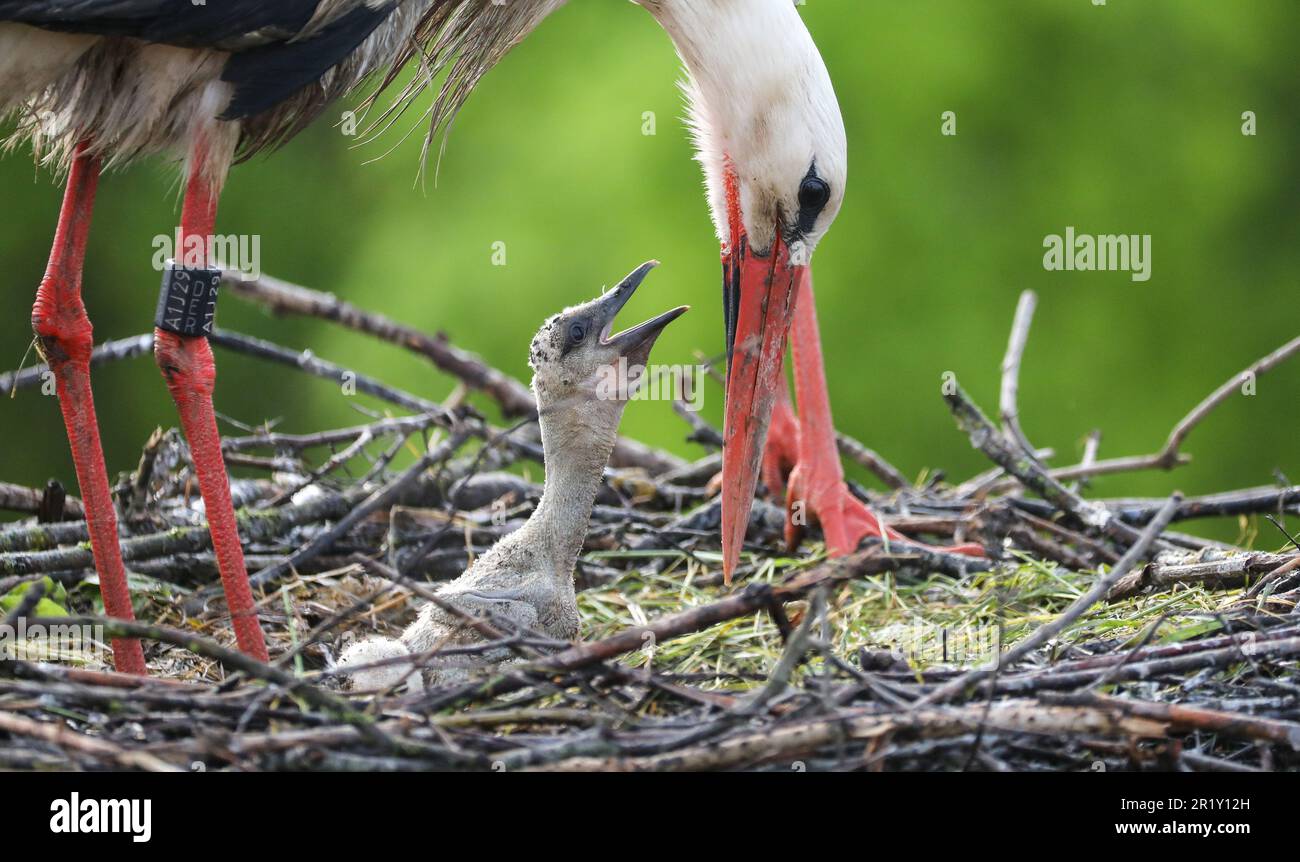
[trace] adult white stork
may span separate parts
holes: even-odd
[[[80,296],[81,268],[100,166],[153,153],[188,154],[180,230],[186,255],[165,274],[154,348],[192,450],[226,595],[240,649],[265,660],[266,651],[247,580],[211,399],[215,370],[204,332],[211,323],[219,274],[205,257],[223,181],[233,160],[288,139],[335,99],[379,71],[390,84],[407,61],[419,57],[422,69],[379,120],[384,121],[445,70],[432,110],[430,135],[445,126],[486,71],[566,0],[226,0],[196,5],[190,0],[0,0],[0,112],[20,113],[19,137],[30,140],[39,157],[67,168],[67,186],[50,260],[33,312],[33,326],[55,379],[83,498],[107,613],[129,619],[131,610],[89,383],[92,332]],[[760,471],[775,490],[789,476],[788,494],[819,520],[832,553],[845,553],[884,529],[873,513],[846,490],[836,450],[818,337],[810,270],[812,254],[838,214],[846,190],[847,152],[842,118],[826,67],[791,0],[636,0],[664,26],[686,66],[693,128],[724,261],[724,310],[728,366],[722,506],[724,566],[728,578],[736,568]],[[786,336],[792,335],[799,417],[793,418],[782,376]],[[113,650],[118,668],[142,674],[145,668],[138,641],[119,641]],[[162,313],[179,305],[186,314]]]

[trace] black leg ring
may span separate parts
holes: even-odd
[[[164,266],[161,288],[155,316],[155,327],[188,337],[206,336],[211,334],[215,322],[216,306],[222,270],[182,266],[169,259]]]

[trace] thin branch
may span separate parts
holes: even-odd
[[[1055,507],[1073,516],[1086,525],[1103,531],[1114,538],[1130,545],[1138,539],[1138,532],[1116,518],[1103,505],[1085,500],[1055,479],[1025,450],[1001,433],[966,394],[955,379],[946,383],[942,393],[959,427],[967,434],[973,446]]]
[[[149,333],[105,342],[94,348],[90,362],[92,368],[119,360],[135,358],[152,352],[153,334]],[[49,366],[45,363],[39,363],[20,370],[0,373],[0,393],[10,397],[18,390],[38,385],[43,382]]]
[[[1004,432],[1014,439],[1026,453],[1032,454],[1035,450],[1023,432],[1019,420],[1018,395],[1020,368],[1037,302],[1036,294],[1031,290],[1025,290],[1020,295],[1006,351],[1001,368],[1002,374],[999,406]]]
[[[531,416],[536,411],[534,397],[524,384],[490,366],[476,355],[451,345],[444,336],[432,336],[377,313],[363,310],[330,294],[297,285],[266,275],[255,278],[234,270],[223,271],[223,287],[231,294],[264,306],[279,315],[297,314],[329,321],[402,347],[425,357],[441,370],[458,378],[473,388],[487,393],[499,404],[508,418]]]
[[[1191,457],[1181,452],[1181,447],[1188,435],[1218,407],[1231,398],[1249,380],[1254,380],[1300,352],[1300,335],[1233,376],[1199,403],[1174,426],[1161,450],[1152,454],[1112,458],[1048,470],[1051,477],[1060,481],[1152,469],[1169,470],[1190,462]],[[997,493],[1002,489],[995,486],[990,493]]]

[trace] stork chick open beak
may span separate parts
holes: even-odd
[[[723,293],[728,365],[724,435],[722,501],[722,542],[725,580],[729,583],[742,549],[760,471],[760,464],[777,393],[785,384],[783,372],[785,346],[799,292],[810,276],[809,266],[792,264],[790,250],[778,229],[772,249],[764,256],[755,255],[742,232],[724,256],[724,284]]]
[[[650,350],[658,336],[667,325],[689,310],[689,306],[680,306],[614,335],[610,335],[616,317],[632,296],[651,270],[658,266],[658,261],[650,261],[637,268],[615,287],[603,295],[596,304],[594,316],[600,328],[600,343],[613,349],[631,365],[644,365],[648,359]]]

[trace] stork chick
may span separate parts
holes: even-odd
[[[626,403],[643,375],[652,345],[665,327],[688,309],[681,306],[611,337],[615,317],[656,263],[649,261],[604,295],[551,317],[532,340],[530,358],[546,467],[544,490],[537,508],[521,528],[505,537],[455,580],[437,590],[437,596],[468,616],[503,619],[516,626],[564,641],[576,638],[579,627],[573,572],[589,526],[592,508]],[[503,661],[512,656],[505,647],[470,656],[437,658],[425,664],[424,675],[409,674],[409,665],[391,663],[371,668],[360,667],[377,661],[488,641],[484,634],[466,618],[429,603],[399,639],[373,638],[351,645],[340,657],[339,668],[349,673],[354,689],[383,690],[410,676],[413,683],[446,684],[465,677],[468,667]]]

